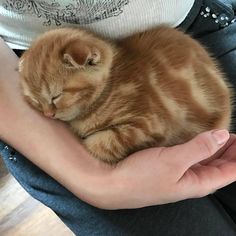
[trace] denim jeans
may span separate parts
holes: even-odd
[[[0,141],[0,153],[8,169],[28,193],[53,210],[61,219],[76,235],[87,236],[99,235],[116,236],[162,235],[169,236],[232,236],[236,236],[236,226],[234,222],[236,216],[236,184],[233,184],[218,191],[213,195],[199,199],[192,199],[170,204],[129,210],[103,210],[95,208],[80,200],[23,156],[4,143]],[[233,1],[219,1],[212,0],[201,1],[197,0],[192,10],[180,27],[184,30],[190,33],[208,47],[218,60],[236,90],[236,24],[234,24],[234,15],[233,4],[226,4]],[[233,127],[234,132],[236,127]]]
[[[24,157],[18,153],[15,153],[10,147],[4,146],[1,142],[0,150],[8,169],[25,189],[30,194],[41,202],[52,209],[62,220],[76,235],[87,236],[93,236],[97,235],[102,236],[136,236],[150,235],[183,236],[209,236],[236,235],[236,229],[233,222],[217,201],[213,199],[213,196],[199,199],[188,200],[176,203],[130,210],[117,210],[113,211],[97,209],[80,200],[49,176],[30,162]]]

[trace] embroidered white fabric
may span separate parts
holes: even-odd
[[[0,0],[0,36],[9,44],[11,48],[20,49],[25,49],[29,46],[33,39],[42,33],[53,28],[71,26],[81,25],[106,37],[113,38],[121,38],[132,34],[135,32],[139,32],[157,25],[164,23],[174,27],[181,23],[187,15],[194,3],[194,0],[135,0]]]

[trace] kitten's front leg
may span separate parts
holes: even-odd
[[[126,125],[121,125],[97,132],[89,136],[83,140],[84,144],[93,156],[102,160],[109,163],[115,163],[125,158],[131,153],[144,148],[156,146],[158,142],[163,138],[158,135],[146,135],[148,133],[138,127],[132,126],[128,124],[124,124]]]

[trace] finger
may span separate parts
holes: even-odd
[[[236,135],[234,134],[230,134],[230,137],[224,146],[212,156],[211,157],[200,162],[200,164],[205,165],[206,165],[216,159],[227,158],[229,160],[236,151]],[[231,155],[224,155],[225,152],[229,153],[230,152],[233,154]]]
[[[236,162],[228,161],[222,161],[221,164],[214,166],[213,165],[207,166],[202,166],[200,165],[188,170],[177,183],[178,188],[181,188],[178,190],[187,196],[198,197],[205,196],[216,191],[217,190],[235,181],[236,181]]]
[[[214,154],[221,148],[222,148],[229,138],[230,136],[228,130],[215,130],[211,131],[205,132],[198,135],[194,138],[188,142],[183,144],[163,149],[160,155],[164,160],[169,161],[171,165],[176,165],[182,167],[183,171],[184,171],[193,165],[201,161],[210,157]]]

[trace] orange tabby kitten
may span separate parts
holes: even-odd
[[[80,138],[82,142],[94,156],[106,162],[113,163],[117,162],[133,152],[142,149],[155,146],[168,146],[186,142],[199,133],[208,130],[219,128],[229,128],[231,113],[230,90],[216,64],[200,44],[182,32],[165,26],[161,26],[143,33],[140,33],[114,43],[109,42],[83,30],[75,28],[68,28],[53,30],[41,36],[21,58],[19,68],[24,96],[31,105],[49,117],[66,121]]]

